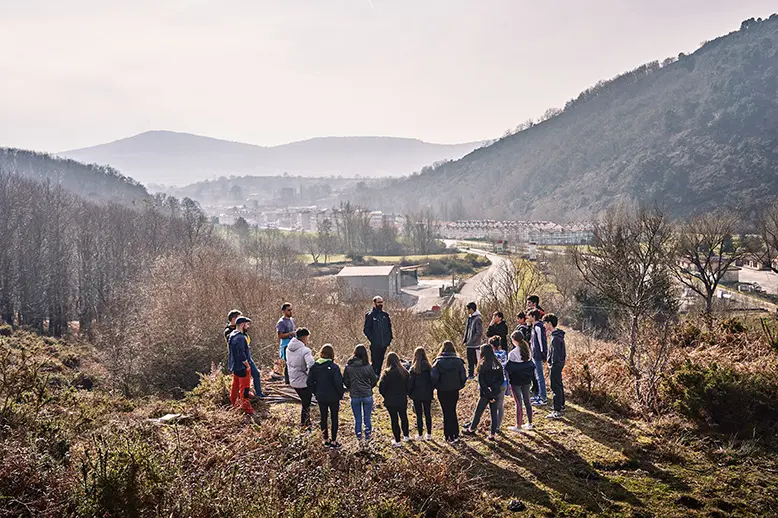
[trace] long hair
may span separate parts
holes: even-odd
[[[387,357],[387,367],[384,372],[385,374],[393,371],[397,371],[403,378],[407,378],[410,374],[408,372],[402,364],[398,355],[394,352],[390,352]]]
[[[354,357],[360,360],[365,364],[369,364],[369,358],[368,354],[367,349],[364,344],[358,344],[355,348],[353,354]]]
[[[449,340],[447,340],[443,342],[442,347],[440,353],[452,353],[456,355],[457,353],[456,349],[453,342]]]
[[[431,370],[431,366],[427,356],[426,350],[422,347],[417,347],[414,352],[414,358],[412,366],[412,370],[416,375],[420,375],[424,370]]]
[[[491,370],[503,369],[499,361],[496,357],[493,350],[492,346],[488,344],[481,345],[480,356],[481,356],[478,365],[478,369],[479,373],[483,368]]]
[[[520,354],[523,361],[529,361],[530,357],[530,352],[529,345],[524,338],[524,336],[518,331],[514,331],[511,336],[512,341],[514,342],[519,349]]]
[[[488,342],[490,346],[491,346],[495,349],[502,349],[502,344],[500,336],[492,336],[489,340]]]

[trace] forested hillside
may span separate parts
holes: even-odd
[[[117,170],[107,166],[91,165],[32,151],[0,147],[0,172],[11,173],[42,182],[48,181],[55,185],[59,185],[67,190],[93,201],[113,201],[125,204],[130,204],[149,198],[149,194],[140,183],[123,175]]]
[[[455,161],[397,183],[388,191],[374,192],[373,202],[387,206],[404,202],[409,211],[428,204],[439,209],[464,203],[467,217],[552,219],[558,221],[591,217],[622,199],[663,205],[674,215],[687,215],[726,206],[748,211],[776,198],[778,187],[778,14],[767,20],[746,20],[739,31],[706,43],[695,53],[645,64],[610,81],[599,83],[568,103],[562,111],[549,110],[542,121],[525,124],[520,131]]]

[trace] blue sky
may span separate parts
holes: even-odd
[[[586,87],[649,61],[696,50],[701,42],[737,29],[744,18],[765,17],[778,10],[775,0],[586,0],[531,1],[527,0],[135,0],[131,1],[79,0],[0,0],[0,47],[5,50],[0,66],[0,145],[56,151],[102,143],[152,129],[171,129],[268,146],[321,135],[388,135],[451,143],[491,138],[550,107],[560,107]]]

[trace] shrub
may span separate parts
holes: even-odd
[[[738,334],[745,333],[746,329],[743,323],[739,320],[735,318],[730,318],[720,323],[720,329],[728,334]]]
[[[6,324],[2,324],[1,326],[0,324],[0,336],[10,337],[12,335],[13,331],[12,327],[10,325]]]
[[[675,408],[683,415],[702,425],[726,433],[750,433],[765,434],[775,430],[778,425],[778,400],[775,396],[778,391],[778,380],[761,372],[740,372],[730,367],[722,367],[715,363],[708,366],[696,364],[688,360],[666,381],[666,396],[674,401]]]

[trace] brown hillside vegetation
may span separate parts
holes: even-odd
[[[570,361],[566,376],[573,393],[565,419],[554,422],[537,413],[535,431],[519,434],[504,433],[492,444],[482,434],[454,448],[443,442],[439,411],[434,414],[433,442],[412,442],[400,451],[389,449],[389,418],[379,403],[375,415],[376,437],[369,451],[360,451],[353,437],[347,400],[341,406],[342,451],[323,450],[318,432],[306,438],[296,428],[299,411],[296,405],[259,406],[259,417],[251,422],[229,407],[227,396],[228,378],[217,371],[202,377],[198,386],[179,400],[125,399],[114,391],[92,348],[77,342],[65,342],[3,327],[0,333],[0,451],[0,496],[4,500],[0,516],[504,516],[510,507],[534,516],[755,516],[775,514],[778,504],[773,490],[778,482],[778,469],[772,445],[775,429],[775,397],[765,410],[773,412],[766,433],[701,434],[699,426],[717,426],[714,412],[701,421],[676,404],[694,405],[687,393],[694,390],[675,374],[667,380],[668,411],[647,420],[611,411],[628,405],[622,363],[606,345],[569,332]],[[759,332],[731,328],[706,335],[689,326],[674,333],[679,349],[674,361],[708,368],[715,362],[746,376],[759,373],[770,381],[762,387],[749,377],[740,401],[723,401],[732,405],[774,394],[778,360]],[[459,413],[463,420],[472,413],[478,394],[472,383],[464,391]],[[187,416],[176,423],[163,425],[150,420],[173,411]],[[342,365],[351,347],[339,344],[336,358]],[[507,405],[506,424],[515,419],[511,405]],[[582,365],[588,365],[589,376],[582,375]],[[721,379],[716,392],[724,392]]]

